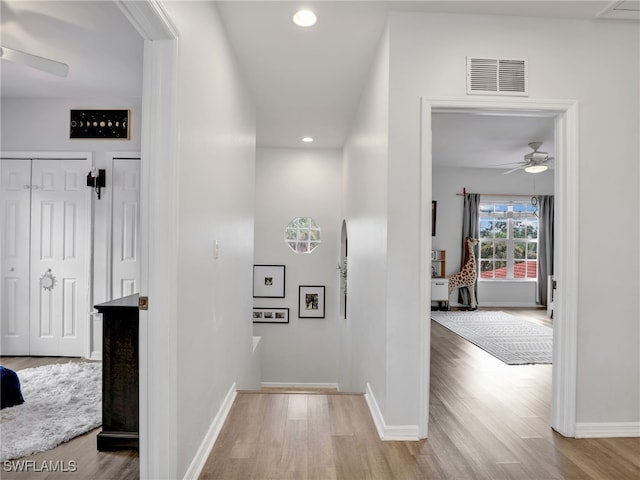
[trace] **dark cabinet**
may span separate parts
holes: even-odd
[[[103,345],[102,349],[103,369],[102,412],[102,430],[97,437],[97,450],[137,449],[139,444],[139,330],[138,293],[94,306],[103,317]]]

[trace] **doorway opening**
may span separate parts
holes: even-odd
[[[551,426],[564,436],[575,436],[576,389],[577,283],[577,225],[578,172],[577,151],[577,104],[573,101],[518,101],[462,99],[436,99],[422,98],[422,154],[421,203],[424,213],[421,217],[421,245],[422,287],[430,284],[430,263],[432,246],[430,209],[423,207],[432,203],[432,164],[432,114],[442,112],[467,112],[480,115],[533,116],[550,116],[554,118],[556,142],[556,166],[554,180],[556,241],[555,250],[555,276],[557,288],[554,300],[554,316],[555,320],[552,377],[552,405]],[[430,319],[431,291],[427,288],[421,288],[423,315],[421,343],[422,358],[420,430],[420,436],[426,439],[428,432],[429,407],[431,326]]]

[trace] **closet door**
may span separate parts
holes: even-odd
[[[79,356],[84,355],[83,349],[89,315],[89,258],[90,232],[89,211],[91,190],[86,187],[87,168],[85,162],[76,160],[32,160],[30,304],[30,355]]]
[[[1,159],[0,164],[0,208],[2,277],[0,286],[1,312],[1,355],[24,355],[29,353],[29,270],[31,167],[31,160],[19,160]]]
[[[113,170],[112,246],[112,300],[139,292],[139,197],[140,175],[140,160],[135,158],[113,158]]]

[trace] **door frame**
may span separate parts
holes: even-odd
[[[89,359],[91,355],[91,329],[92,316],[91,312],[93,303],[93,258],[94,243],[93,234],[94,216],[93,212],[94,208],[94,198],[91,191],[87,188],[87,195],[89,195],[89,204],[87,221],[89,226],[89,242],[82,247],[87,259],[86,269],[85,273],[88,280],[88,288],[86,294],[87,305],[88,309],[85,313],[86,317],[79,323],[83,339],[82,344],[82,356]],[[27,160],[72,160],[85,161],[87,173],[93,168],[94,164],[93,152],[65,152],[43,151],[0,151],[0,158],[4,159]]]
[[[177,442],[177,347],[176,342],[177,240],[177,118],[176,95],[178,66],[177,55],[179,34],[163,6],[156,0],[144,0],[133,2],[125,0],[113,0],[140,35],[144,42],[141,129],[140,242],[140,295],[149,297],[148,310],[139,310],[140,329],[139,334],[140,381],[139,390],[139,462],[141,479],[171,479],[178,477]]]
[[[432,245],[430,207],[432,199],[432,138],[431,125],[433,113],[458,112],[511,116],[546,116],[555,118],[556,165],[554,176],[555,214],[555,264],[554,275],[558,285],[554,302],[554,311],[552,381],[552,404],[551,427],[564,436],[574,437],[576,429],[577,393],[577,341],[579,234],[578,102],[574,100],[548,100],[489,98],[476,99],[451,97],[423,97],[421,112],[421,176],[420,255],[421,269],[420,284],[421,352],[419,429],[421,438],[426,438],[428,434],[430,373],[430,342],[431,332],[429,307],[431,303],[429,262]]]

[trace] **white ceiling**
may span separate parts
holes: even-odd
[[[256,105],[258,146],[309,147],[300,143],[302,136],[313,136],[315,148],[342,148],[385,23],[386,15],[390,10],[577,18],[594,18],[611,6],[621,3],[637,8],[640,2],[582,1],[353,1],[317,1],[303,3],[317,12],[318,24],[307,30],[292,25],[291,17],[300,1],[217,1],[224,26]],[[2,0],[0,40],[2,45],[64,62],[70,66],[69,78],[63,79],[6,61],[0,62],[2,97],[111,97],[137,97],[141,96],[142,40],[114,3],[107,1],[42,1]],[[553,127],[551,119],[512,118],[464,116],[440,115],[433,123],[439,138],[453,140],[434,144],[434,161],[462,165],[473,156],[474,162],[501,163],[496,147],[519,159],[529,151],[526,143],[537,140],[545,141],[543,150],[553,153]]]

